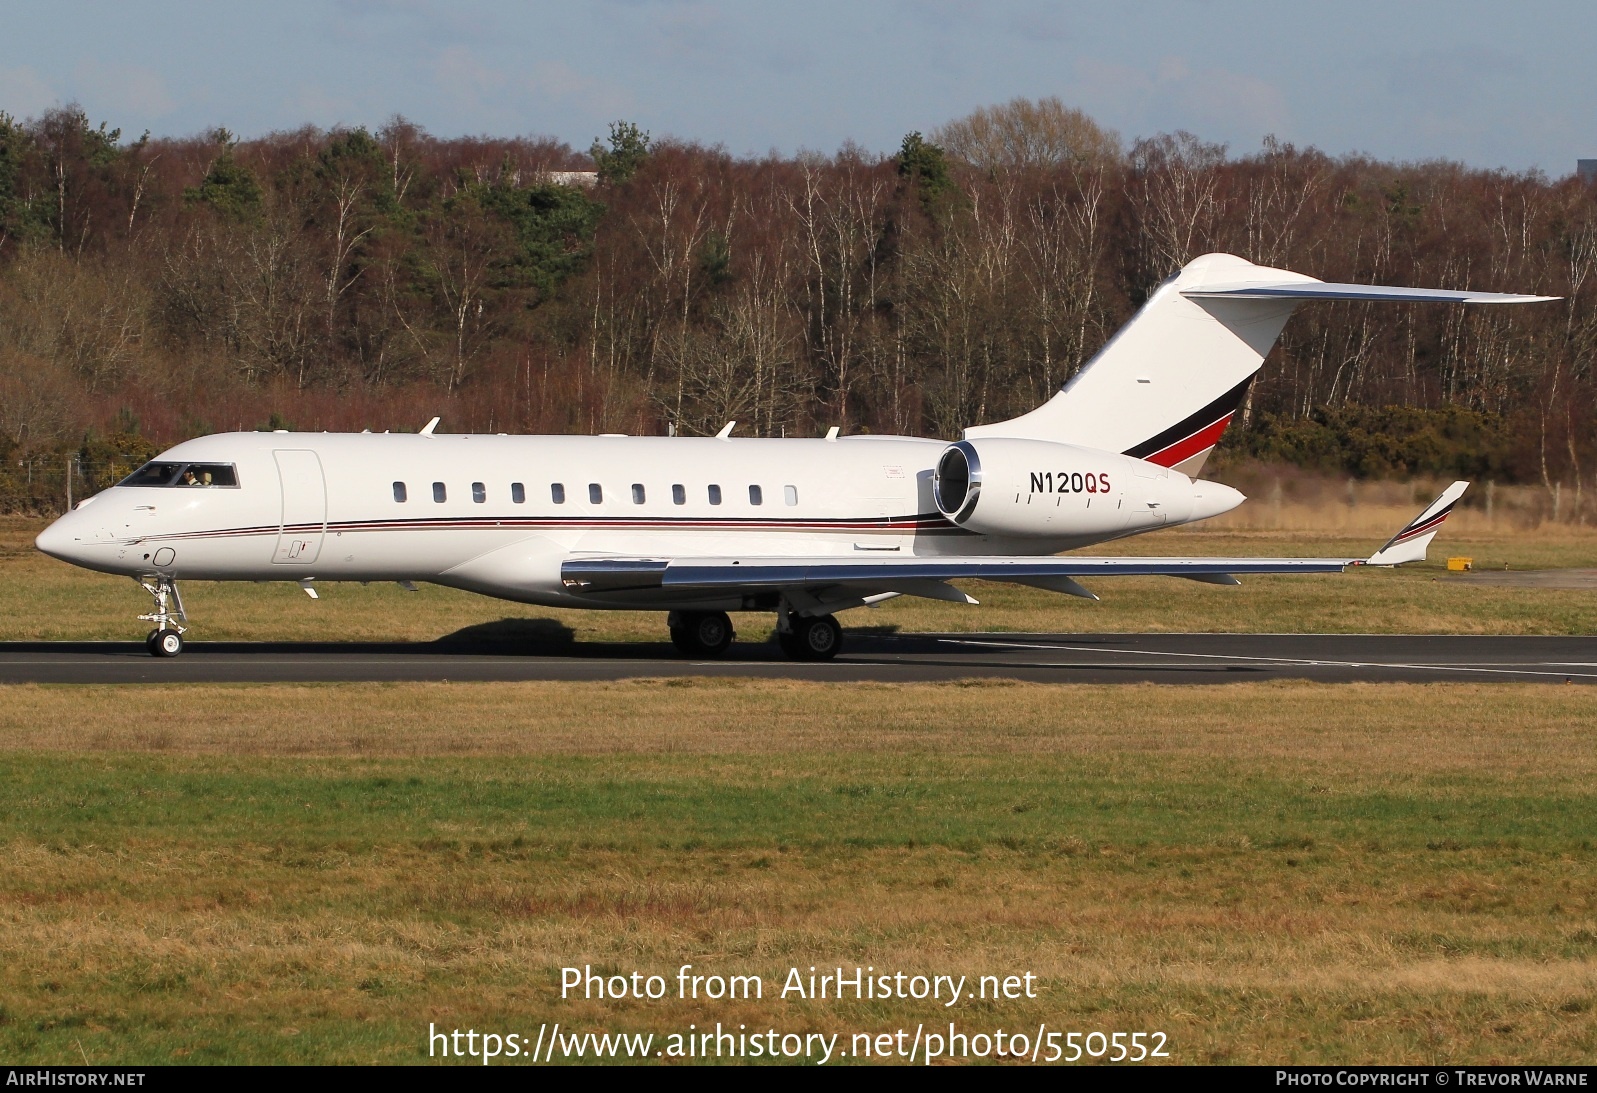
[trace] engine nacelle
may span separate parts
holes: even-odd
[[[981,438],[952,443],[937,461],[933,493],[940,512],[952,522],[981,534],[1037,538],[1107,537],[1205,518],[1233,508],[1245,498],[1231,487],[1191,479],[1166,467],[1122,455],[1066,444],[1024,439]]]

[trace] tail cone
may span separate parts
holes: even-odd
[[[1219,483],[1197,480],[1192,483],[1193,506],[1190,519],[1194,521],[1205,519],[1231,511],[1244,502],[1247,498],[1234,488]]]

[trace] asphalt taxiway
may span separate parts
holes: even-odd
[[[253,683],[268,682],[598,680],[683,676],[904,682],[1006,677],[1037,682],[1210,683],[1280,679],[1331,681],[1492,681],[1597,683],[1597,638],[1532,636],[1133,634],[913,634],[847,633],[845,650],[835,661],[799,664],[785,659],[773,643],[738,643],[719,660],[685,660],[666,643],[608,644],[553,640],[507,641],[455,637],[432,643],[263,643],[193,641],[177,659],[151,658],[141,642],[0,642],[0,683]]]

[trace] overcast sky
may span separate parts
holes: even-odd
[[[223,124],[242,137],[309,124],[376,126],[397,112],[437,134],[551,135],[584,149],[613,119],[626,118],[655,133],[723,145],[735,155],[834,149],[850,139],[874,151],[892,151],[909,130],[927,130],[985,104],[1056,95],[1129,139],[1184,128],[1241,154],[1255,150],[1266,133],[1336,154],[1359,151],[1394,160],[1448,158],[1479,166],[1570,174],[1578,157],[1597,157],[1597,11],[1583,0],[1295,3],[1290,0],[1121,0],[1115,3],[934,0],[610,0],[498,3],[469,0],[276,0],[270,3],[56,1],[7,5],[0,45],[0,109],[22,118],[72,100],[128,134],[187,135]]]

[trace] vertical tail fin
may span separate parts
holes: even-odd
[[[1130,455],[1195,476],[1246,396],[1248,388],[1298,302],[1315,299],[1478,303],[1531,302],[1551,297],[1326,283],[1302,274],[1256,265],[1232,254],[1209,254],[1194,260],[1156,291],[1140,311],[1047,403],[1016,419],[967,429],[965,437],[997,436],[1060,441]]]

